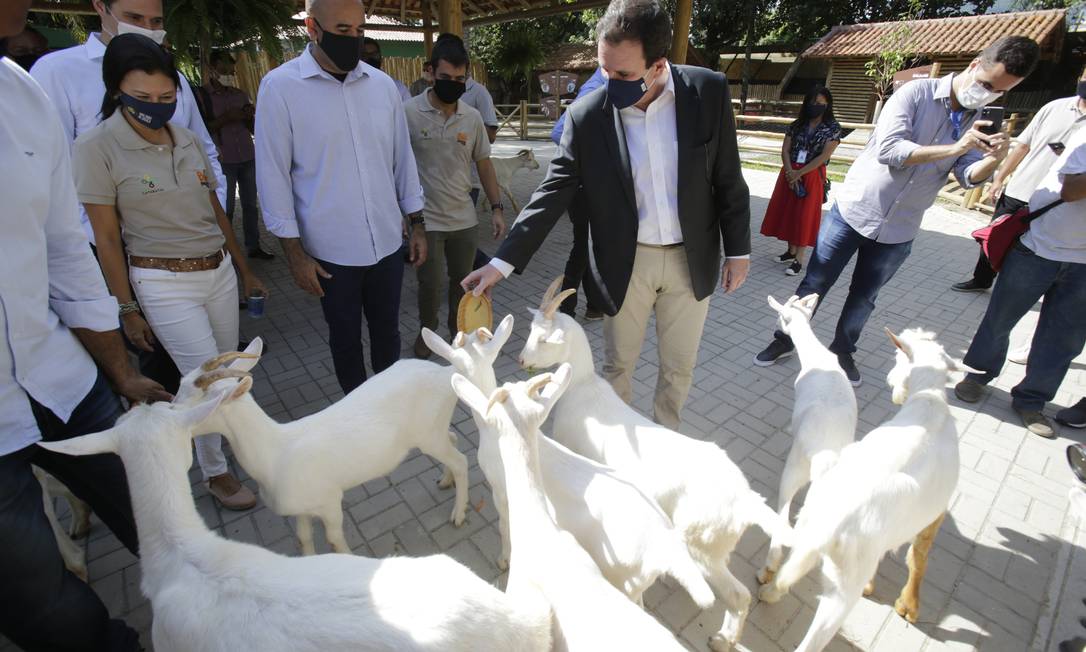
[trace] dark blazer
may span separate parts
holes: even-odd
[[[632,272],[637,243],[638,218],[628,150],[619,112],[609,103],[604,86],[575,102],[566,114],[566,124],[558,154],[552,161],[545,177],[494,256],[522,271],[582,187],[590,226],[590,270],[595,284],[588,284],[591,302],[613,316],[621,308]],[[678,147],[678,211],[694,294],[700,300],[711,295],[720,281],[721,241],[726,257],[750,254],[749,192],[741,173],[732,109],[726,80],[722,75],[703,68],[671,65],[670,70],[674,80]]]

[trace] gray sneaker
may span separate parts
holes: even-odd
[[[976,403],[983,397],[984,387],[985,386],[969,378],[965,378],[955,386],[954,391],[955,395],[961,400],[968,403]]]
[[[1030,432],[1041,437],[1051,439],[1055,439],[1055,431],[1050,421],[1041,411],[1033,410],[1022,410],[1015,408],[1016,413],[1020,416],[1024,427]]]

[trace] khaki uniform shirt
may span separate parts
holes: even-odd
[[[147,142],[132,128],[119,109],[105,121],[77,138],[73,152],[74,175],[79,199],[83,204],[115,205],[120,219],[127,254],[146,257],[189,258],[209,256],[224,246],[225,240],[214,212],[209,193],[217,187],[212,165],[193,132],[172,123],[168,125],[175,145],[158,145]]]
[[[455,113],[446,120],[445,115],[432,105],[429,99],[432,89],[404,103],[410,137],[425,198],[424,214],[427,231],[452,231],[473,228],[478,224],[476,210],[469,196],[472,188],[471,173],[477,161],[490,158],[490,145],[480,112],[459,100]]]

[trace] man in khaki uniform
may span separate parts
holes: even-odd
[[[443,267],[449,279],[448,303],[449,307],[448,322],[450,334],[456,334],[457,308],[463,293],[458,281],[471,271],[477,245],[477,212],[469,195],[472,184],[472,165],[476,166],[491,206],[493,235],[497,239],[505,233],[503,210],[493,165],[490,160],[490,145],[486,128],[480,113],[460,100],[465,90],[469,60],[466,50],[459,39],[442,39],[435,45],[430,63],[434,72],[434,85],[423,93],[407,101],[404,106],[412,147],[425,197],[424,217],[426,221],[428,259],[418,268],[420,325],[437,330],[440,291]],[[413,347],[416,357],[426,359],[431,353],[419,335]]]

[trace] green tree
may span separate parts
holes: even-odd
[[[912,64],[917,59],[916,44],[914,37],[914,30],[910,22],[919,13],[920,5],[919,0],[914,0],[909,10],[900,16],[898,25],[880,39],[880,52],[865,64],[865,75],[873,80],[875,93],[879,102],[874,118],[876,121],[882,105],[892,89],[894,75]]]
[[[258,46],[276,59],[282,56],[281,40],[285,37],[284,31],[294,26],[292,17],[297,11],[296,3],[291,0],[170,0],[166,5],[166,25],[170,42],[177,54],[183,61],[205,65],[213,47]]]

